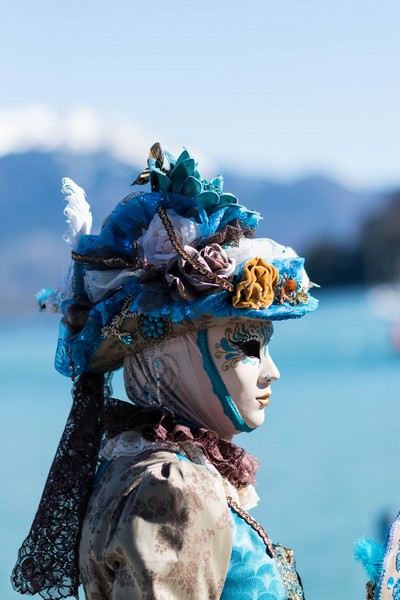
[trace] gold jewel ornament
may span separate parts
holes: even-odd
[[[307,304],[309,300],[309,296],[307,292],[303,289],[300,289],[297,293],[295,297],[295,302],[302,304]]]

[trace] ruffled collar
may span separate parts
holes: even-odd
[[[259,465],[258,460],[234,443],[219,437],[217,433],[202,427],[193,426],[184,421],[179,422],[173,416],[158,409],[146,409],[137,407],[123,401],[111,400],[104,411],[102,419],[109,439],[121,433],[128,431],[137,431],[147,440],[153,442],[164,442],[181,445],[189,443],[202,450],[208,461],[213,465],[223,478],[227,479],[235,488],[239,489],[255,484],[255,476]]]

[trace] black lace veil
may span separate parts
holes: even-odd
[[[102,433],[101,416],[105,397],[107,397],[109,388],[104,385],[104,376],[93,373],[84,372],[76,382],[73,392],[73,405],[53,461],[33,524],[27,537],[19,550],[17,562],[12,574],[11,581],[15,590],[23,594],[32,595],[38,593],[46,600],[57,600],[71,596],[78,598],[79,575],[78,564],[79,536],[88,501],[92,490]]]

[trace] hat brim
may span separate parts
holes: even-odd
[[[235,308],[232,304],[232,294],[227,291],[222,291],[191,302],[186,301],[169,303],[145,312],[139,307],[143,287],[133,278],[126,286],[111,297],[93,307],[89,314],[86,324],[80,333],[72,338],[64,326],[60,336],[56,360],[56,368],[65,375],[78,375],[87,368],[101,372],[112,371],[122,366],[125,357],[143,350],[152,345],[187,333],[238,320],[266,320],[275,321],[300,318],[318,308],[318,300],[308,294],[308,299],[306,303],[275,302],[266,307],[255,308]],[[304,273],[304,260],[300,256],[286,259],[276,259],[271,262],[282,276],[284,272],[301,286]],[[144,317],[157,324],[156,337],[152,338],[146,335],[141,326]],[[168,329],[167,335],[163,335],[164,327]]]

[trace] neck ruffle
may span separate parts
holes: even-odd
[[[172,444],[190,443],[201,449],[208,460],[217,470],[221,476],[225,478],[238,489],[255,484],[255,476],[259,465],[258,460],[234,443],[219,437],[217,433],[202,427],[193,426],[179,421],[171,415],[158,409],[146,409],[133,406],[125,402],[112,400],[107,406],[103,414],[103,423],[109,438],[117,435],[126,431],[138,431],[146,440],[153,441],[161,440]]]

